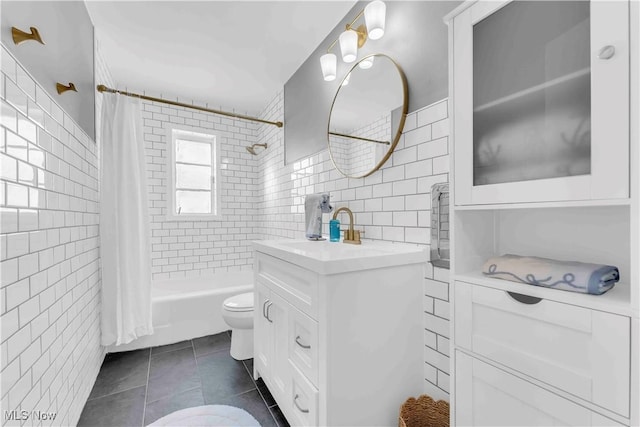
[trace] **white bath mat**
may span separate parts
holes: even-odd
[[[219,427],[223,426],[228,427],[260,427],[258,421],[250,414],[242,409],[235,407],[223,405],[206,405],[206,406],[192,407],[174,412],[161,418],[148,426],[179,427],[189,427],[204,426]]]

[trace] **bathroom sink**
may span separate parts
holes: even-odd
[[[366,270],[401,265],[411,264],[428,260],[428,255],[426,249],[415,245],[365,241],[360,245],[345,244],[341,242],[294,240],[266,240],[253,242],[255,249],[321,274],[334,274],[352,271]]]

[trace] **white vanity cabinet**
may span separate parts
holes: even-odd
[[[408,397],[419,395],[422,390],[422,284],[427,253],[422,248],[399,245],[363,245],[359,247],[330,242],[254,241],[256,294],[254,314],[254,375],[263,379],[289,422],[293,425],[316,426],[366,426],[397,425],[398,408]]]
[[[640,425],[640,187],[640,61],[640,3],[626,0],[594,1],[479,1],[467,1],[444,18],[449,27],[451,194],[451,353],[451,393],[452,425],[574,425]],[[617,266],[621,280],[607,293],[593,296],[483,276],[483,265],[491,257],[510,254]]]

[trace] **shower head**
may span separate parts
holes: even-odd
[[[262,147],[265,149],[267,148],[267,144],[265,143],[259,144],[261,143],[257,143],[250,146],[247,146],[246,149],[249,153],[253,155],[257,155],[256,151],[255,150],[256,147]]]

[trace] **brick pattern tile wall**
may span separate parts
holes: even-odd
[[[142,105],[143,110],[144,132],[150,219],[152,230],[152,271],[154,279],[160,279],[208,275],[218,272],[251,269],[253,263],[251,241],[259,238],[256,229],[255,219],[257,214],[258,188],[258,165],[256,157],[247,152],[246,147],[254,143],[257,126],[251,122],[232,119],[184,108],[154,102],[144,101]],[[220,147],[221,165],[219,186],[221,193],[222,218],[214,221],[180,221],[167,219],[167,126],[174,125],[186,127],[192,130],[215,134]]]
[[[354,213],[357,228],[365,230],[364,238],[394,242],[412,243],[429,247],[430,239],[431,186],[436,183],[447,182],[449,173],[448,142],[449,125],[448,120],[447,99],[408,114],[403,135],[391,158],[380,171],[365,179],[347,179],[335,170],[327,150],[284,166],[283,133],[281,129],[264,125],[258,127],[257,136],[258,142],[268,142],[269,148],[258,156],[259,204],[257,224],[264,238],[304,238],[304,195],[312,193],[329,191],[333,206],[348,206]],[[448,399],[449,383],[449,284],[448,270],[433,267],[427,263],[424,284],[424,359],[425,392],[435,398]],[[262,117],[271,120],[283,120],[283,94],[279,93],[264,110]],[[324,223],[324,233],[328,235],[328,225]]]
[[[42,421],[43,425],[75,425],[95,380],[104,356],[104,350],[100,345],[99,203],[99,151],[96,145],[2,46],[0,85],[2,102],[0,138],[1,178],[0,186],[1,252],[1,345],[2,411],[3,423],[21,425],[19,421],[6,421],[5,411],[49,411],[57,413],[54,420]],[[96,64],[97,76],[109,85],[109,75],[98,53]],[[31,416],[24,425],[38,425],[38,420]]]

